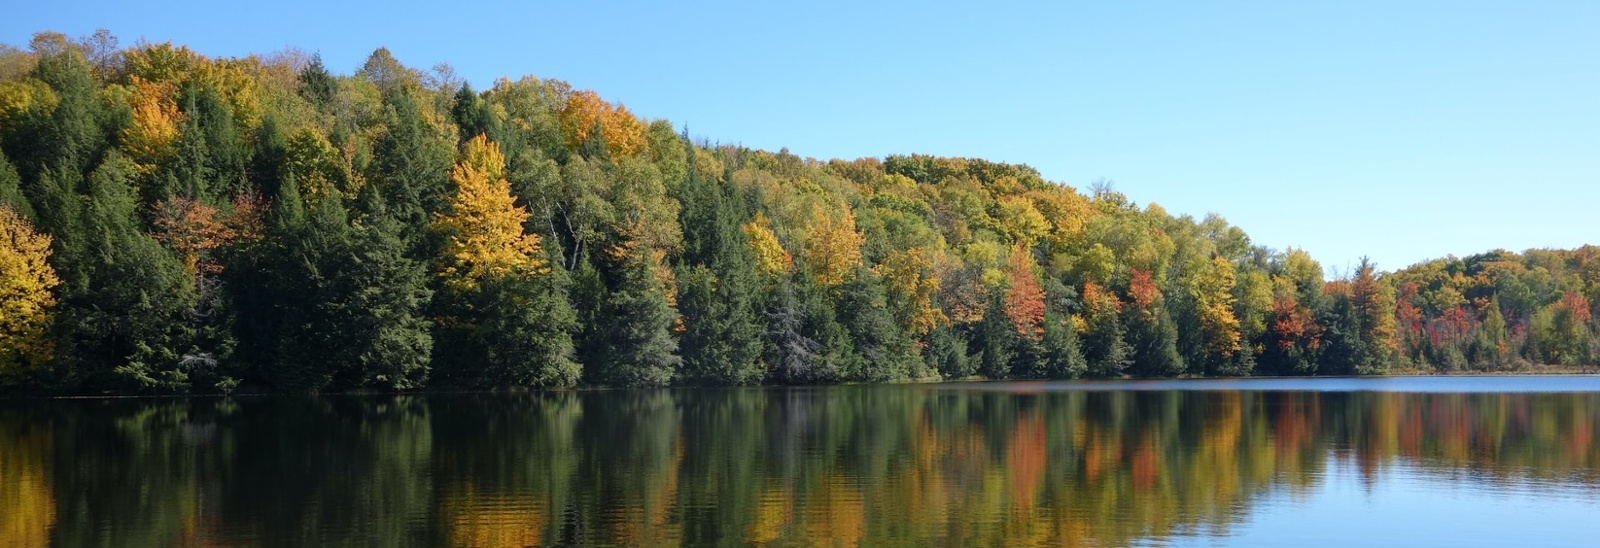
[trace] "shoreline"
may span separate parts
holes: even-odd
[[[900,385],[932,385],[952,383],[1025,382],[1055,382],[1200,381],[1269,379],[1311,380],[1316,379],[1371,379],[1401,377],[1519,377],[1600,376],[1600,367],[1556,366],[1533,366],[1514,370],[1491,371],[1467,370],[1441,372],[1421,369],[1403,369],[1380,375],[1241,376],[1230,377],[1181,376],[1144,378],[1140,377],[1057,379],[988,379],[980,378],[925,380],[873,383],[843,383],[808,385],[680,386],[616,388],[597,386],[550,389],[485,390],[361,391],[302,393],[249,392],[229,394],[110,394],[0,395],[0,404],[15,401],[64,400],[177,399],[292,397],[397,396],[513,395],[689,389],[725,389],[816,388],[836,386]]]

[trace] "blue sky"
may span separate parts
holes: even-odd
[[[669,119],[708,139],[823,158],[915,153],[977,157],[1034,165],[1049,179],[1084,188],[1102,177],[1140,203],[1156,202],[1176,214],[1218,212],[1267,247],[1303,246],[1337,274],[1366,254],[1385,270],[1448,254],[1463,256],[1494,248],[1567,247],[1600,242],[1600,36],[1600,1],[1237,1],[893,2],[685,2],[263,2],[236,6],[207,2],[10,2],[0,26],[0,42],[24,46],[33,32],[50,29],[76,37],[106,27],[129,45],[140,39],[180,42],[212,57],[264,53],[292,46],[319,53],[333,71],[352,73],[375,47],[386,46],[404,63],[421,69],[445,61],[481,90],[499,76],[538,75],[593,89],[646,117]]]

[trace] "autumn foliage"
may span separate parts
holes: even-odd
[[[36,233],[30,223],[9,206],[0,203],[0,378],[21,369],[45,363],[52,356],[52,341],[47,337],[48,315],[57,302],[52,290],[61,282],[49,264],[51,236]]]
[[[532,276],[547,273],[550,266],[540,250],[540,236],[524,232],[524,223],[530,215],[525,208],[517,205],[504,174],[504,159],[498,146],[481,135],[468,141],[463,147],[462,156],[450,173],[457,191],[450,197],[447,211],[438,214],[433,226],[447,237],[440,275],[448,285],[462,289],[474,288],[486,279],[508,276]]]
[[[1019,247],[1012,250],[1010,261],[1009,284],[1005,295],[1006,313],[1014,324],[1019,335],[1035,340],[1042,337],[1044,330],[1043,324],[1045,316],[1044,293],[1037,280],[1031,255],[1025,248]]]
[[[339,74],[297,50],[242,58],[213,58],[168,42],[116,50],[102,33],[80,41],[44,32],[28,49],[0,47],[0,199],[6,239],[0,242],[0,352],[5,368],[41,364],[25,377],[71,392],[328,391],[453,386],[465,387],[863,382],[935,378],[1314,374],[1367,374],[1401,370],[1513,369],[1533,364],[1592,365],[1600,361],[1600,249],[1502,251],[1430,261],[1385,273],[1368,262],[1332,280],[1304,249],[1268,249],[1216,214],[1198,218],[1137,202],[1104,183],[1078,189],[1025,165],[915,154],[827,160],[720,143],[738,136],[699,136],[557,80],[523,77],[476,92],[445,66],[418,71],[380,47],[352,74]]]

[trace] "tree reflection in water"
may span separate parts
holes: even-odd
[[[348,544],[493,546],[559,544],[1122,545],[1177,535],[1222,534],[1250,519],[1253,506],[1268,496],[1309,494],[1336,469],[1353,469],[1368,486],[1383,483],[1394,466],[1420,470],[1440,482],[1470,481],[1483,491],[1528,484],[1560,485],[1600,494],[1599,393],[1442,393],[1217,391],[983,391],[895,385],[776,389],[675,390],[494,395],[234,399],[230,400],[13,402],[0,412],[0,545]]]

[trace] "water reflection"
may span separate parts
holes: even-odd
[[[456,545],[461,546],[743,544],[996,545],[1114,545],[1229,533],[1250,521],[1264,500],[1307,500],[1332,477],[1351,476],[1370,491],[1402,475],[1494,497],[1556,488],[1600,501],[1600,393],[1419,393],[1263,391],[1106,391],[952,390],[928,385],[783,389],[580,392],[526,395],[234,400],[11,402],[0,415],[0,545]]]

